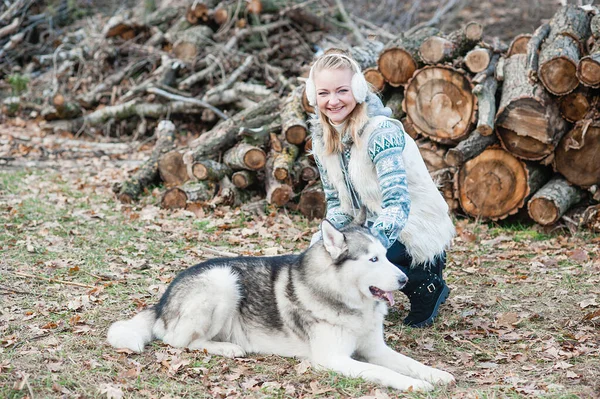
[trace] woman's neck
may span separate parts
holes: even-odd
[[[338,124],[334,124],[330,119],[329,121],[330,125],[340,134],[343,134],[345,129],[347,125],[347,121],[345,120]]]

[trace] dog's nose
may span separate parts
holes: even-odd
[[[408,280],[407,276],[403,273],[402,273],[400,277],[398,279],[399,287],[400,285],[399,289],[401,289],[407,284]]]

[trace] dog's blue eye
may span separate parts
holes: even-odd
[[[378,257],[376,256],[373,257],[368,260],[372,262],[376,262],[378,261]]]

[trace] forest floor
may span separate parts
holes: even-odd
[[[305,250],[319,223],[282,209],[266,207],[262,216],[226,207],[200,208],[195,211],[167,211],[159,208],[160,190],[156,187],[133,206],[116,202],[110,186],[123,179],[136,167],[148,151],[130,151],[120,155],[107,155],[86,141],[44,135],[38,128],[20,120],[1,126],[0,139],[20,137],[23,155],[0,168],[0,397],[131,398],[215,398],[219,397],[302,398],[398,398],[396,391],[312,368],[300,359],[256,355],[234,360],[170,347],[156,341],[141,355],[113,349],[105,343],[107,327],[112,323],[156,302],[174,276],[189,266],[220,254],[259,255],[293,253]],[[456,218],[458,234],[450,251],[446,278],[452,292],[433,328],[415,329],[404,327],[400,322],[407,312],[407,301],[400,292],[396,296],[399,305],[391,309],[385,325],[385,340],[394,348],[411,357],[455,374],[458,384],[427,394],[410,393],[403,397],[486,398],[518,398],[535,396],[549,398],[594,398],[600,394],[600,256],[600,236],[581,231],[549,230],[519,222],[485,223]]]

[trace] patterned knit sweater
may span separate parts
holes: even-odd
[[[368,144],[366,150],[375,167],[378,181],[371,182],[380,186],[382,196],[381,211],[377,214],[370,211],[367,215],[367,224],[374,236],[378,238],[387,249],[395,242],[406,223],[410,209],[410,200],[405,169],[402,154],[405,145],[404,132],[400,126],[386,120],[379,123],[369,137]],[[351,196],[353,205],[353,213],[346,211],[342,208],[338,192],[332,183],[326,169],[315,153],[315,160],[321,175],[321,179],[327,203],[327,213],[326,217],[336,228],[340,228],[350,223],[363,204],[349,176],[349,166],[352,161],[351,156],[352,148],[357,145],[351,142],[351,138],[347,135],[343,137],[344,149],[339,158],[346,186]],[[370,115],[387,113],[378,98],[369,98],[370,103],[379,101],[379,103],[369,107]]]

